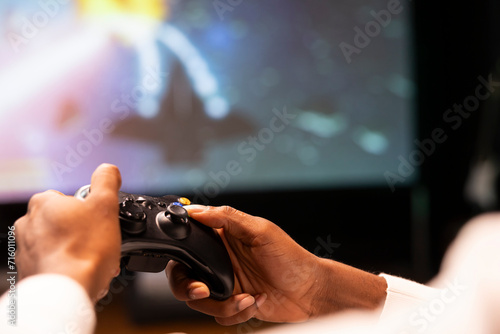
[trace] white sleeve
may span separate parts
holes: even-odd
[[[0,332],[16,334],[50,334],[54,333],[77,334],[92,334],[95,328],[96,320],[93,304],[84,288],[74,280],[64,275],[52,274],[41,274],[26,278],[15,284],[14,280],[11,281],[10,289],[0,298]]]
[[[386,320],[393,319],[399,313],[414,309],[420,305],[436,298],[440,294],[441,290],[406,279],[385,274],[379,274],[387,281],[387,294],[380,317],[380,321],[383,322]]]

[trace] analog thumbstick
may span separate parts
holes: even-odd
[[[186,238],[189,234],[191,230],[188,218],[188,213],[182,206],[174,204],[170,204],[165,211],[158,213],[156,221],[157,221],[157,224],[162,231],[170,237],[177,240],[181,240]]]
[[[125,199],[119,206],[119,210],[120,222],[122,230],[130,234],[138,234],[143,232],[146,228],[146,215],[144,212],[142,207],[131,199]]]

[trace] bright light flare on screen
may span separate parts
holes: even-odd
[[[132,14],[134,15],[147,17],[158,20],[162,20],[166,18],[168,10],[164,0],[80,0],[78,3],[79,11],[86,16],[95,16],[124,15],[122,14],[128,15]]]
[[[99,30],[90,29],[86,29],[78,33],[75,33],[71,38],[59,43],[55,43],[35,54],[28,55],[14,62],[0,71],[0,91],[6,92],[0,100],[0,117],[14,111],[23,106],[27,102],[36,97],[50,86],[60,84],[61,80],[72,71],[83,66],[88,65],[89,61],[103,50],[108,40],[106,34]]]
[[[112,32],[126,43],[133,44],[139,43],[145,38],[152,35],[156,28],[167,16],[168,9],[162,0],[81,0],[77,3],[80,14],[85,21],[101,26]]]

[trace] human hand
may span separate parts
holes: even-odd
[[[218,230],[230,256],[235,274],[235,288],[231,297],[225,301],[218,301],[208,298],[210,289],[203,283],[192,279],[187,267],[171,260],[167,266],[166,271],[173,294],[178,299],[187,302],[188,306],[203,313],[214,316],[217,322],[223,325],[231,325],[247,321],[253,317],[266,321],[279,322],[297,322],[349,308],[375,309],[385,298],[387,285],[384,278],[335,261],[320,258],[301,247],[279,227],[266,219],[249,215],[229,207],[210,207],[194,205],[185,207],[193,219]]]
[[[83,201],[72,196],[67,196],[53,190],[34,195],[29,201],[27,214],[16,221],[15,226],[17,242],[16,262],[20,279],[32,275],[46,273],[56,273],[68,276],[74,279],[84,287],[94,302],[105,295],[113,277],[119,273],[121,238],[118,217],[118,191],[121,185],[121,178],[119,170],[113,165],[103,164],[98,167],[92,175],[91,184],[92,191]]]
[[[171,260],[167,267],[167,275],[174,294],[178,299],[186,301],[191,308],[216,317],[219,323],[229,325],[245,321],[252,317],[272,321],[299,321],[308,319],[314,312],[313,299],[319,289],[315,282],[318,274],[319,264],[318,258],[301,247],[276,225],[262,218],[252,216],[228,207],[207,207],[194,205],[186,207],[191,217],[211,227],[218,229],[229,253],[235,273],[235,289],[233,295],[228,300],[220,302],[208,298],[209,291],[206,285],[190,278],[186,267]]]

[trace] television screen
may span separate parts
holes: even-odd
[[[364,186],[395,187],[408,184],[415,178],[414,165],[402,175],[397,172],[402,163],[407,165],[414,138],[414,91],[412,60],[411,8],[407,2],[354,0],[325,1],[279,0],[268,1],[224,0],[119,1],[115,0],[46,0],[23,2],[9,0],[0,3],[1,38],[0,43],[0,201],[25,201],[34,192],[54,188],[69,194],[88,182],[92,171],[102,162],[115,163],[121,170],[124,190],[152,194],[177,193],[192,194],[202,203],[223,192],[283,190],[287,189]]]

